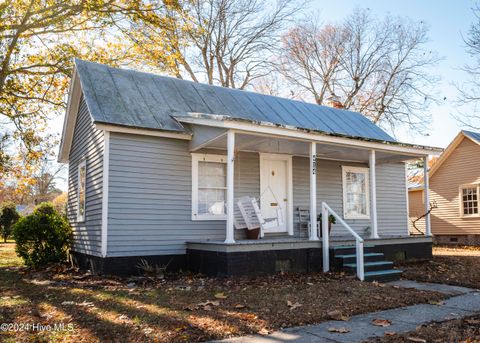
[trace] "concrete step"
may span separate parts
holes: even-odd
[[[365,278],[364,277],[365,281],[377,281],[382,282],[398,280],[401,276],[403,272],[402,270],[396,269],[391,269],[389,270],[382,270],[365,272],[364,274]]]
[[[368,262],[383,261],[384,259],[384,254],[382,253],[372,253],[368,252],[370,253],[364,253],[364,262]],[[356,254],[347,254],[345,255],[336,255],[334,259],[338,259],[342,262],[342,266],[345,264],[351,263],[355,263],[356,261]]]
[[[364,268],[365,272],[372,271],[389,270],[393,269],[393,262],[387,261],[376,261],[372,262],[365,262],[364,264]],[[356,272],[357,264],[355,263],[347,263],[342,266],[346,269],[346,270],[354,273]]]

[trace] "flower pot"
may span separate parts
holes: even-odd
[[[260,228],[256,228],[251,230],[245,228],[246,232],[247,239],[252,239],[250,240],[258,239],[259,237],[260,232]]]
[[[329,222],[328,227],[328,231],[329,237],[331,232],[332,227],[332,223],[330,222]],[[321,238],[323,234],[322,225],[322,221],[320,221],[320,236]]]

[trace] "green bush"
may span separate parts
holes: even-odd
[[[34,211],[31,215],[21,218],[14,226],[13,231],[13,235],[16,242],[16,252],[24,261],[27,266],[36,267],[44,266],[50,263],[62,262],[67,260],[68,254],[72,239],[72,231],[67,221],[57,212],[52,204],[48,203],[41,203]]]
[[[12,202],[5,202],[0,205],[0,227],[1,235],[6,243],[8,237],[11,235],[13,226],[19,219],[20,217],[19,213],[17,212],[15,204]]]

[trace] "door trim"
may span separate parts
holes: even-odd
[[[287,183],[286,187],[287,195],[286,221],[287,230],[287,234],[293,236],[294,232],[293,227],[293,176],[292,159],[292,155],[281,154],[263,153],[259,153],[260,167],[259,172],[260,186],[259,190],[261,191],[264,187],[265,180],[262,176],[262,172],[264,165],[264,159],[270,159],[284,161],[286,162],[287,168],[286,172],[287,176]]]

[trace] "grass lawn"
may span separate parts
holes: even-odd
[[[442,283],[462,286],[474,288],[480,288],[480,248],[476,247],[450,247],[438,246],[433,249],[434,258],[431,262],[412,263],[408,263],[401,266],[404,271],[404,278],[420,281]]]
[[[474,288],[480,288],[480,248],[476,247],[455,247],[437,246],[433,248],[434,260],[424,263],[406,263],[400,267],[405,271],[404,277],[410,279],[427,282],[443,283]],[[420,326],[414,331],[400,335],[393,335],[371,340],[371,342],[384,343],[409,342],[480,342],[480,315],[476,315],[465,319],[452,320],[440,323],[432,323]]]
[[[362,283],[342,274],[288,274],[265,277],[220,279],[188,275],[169,276],[164,280],[103,278],[82,274],[71,270],[35,272],[28,271],[14,253],[14,244],[0,244],[0,319],[5,323],[54,325],[63,324],[65,330],[9,332],[0,333],[0,341],[13,342],[158,342],[199,341],[255,333],[264,334],[283,327],[317,323],[339,315],[330,313],[336,310],[345,316],[419,303],[437,301],[444,296],[435,293],[401,289],[376,283]]]
[[[452,320],[440,323],[432,323],[425,325],[418,326],[415,331],[400,335],[394,334],[371,340],[370,342],[381,343],[411,343],[415,342],[419,343],[440,342],[460,342],[469,343],[480,342],[480,314],[462,319]]]

